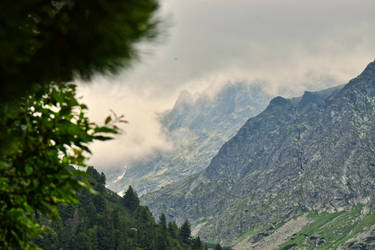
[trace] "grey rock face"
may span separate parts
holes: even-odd
[[[300,98],[287,99],[280,97],[274,98],[264,112],[253,118],[249,119],[233,138],[224,144],[205,170],[176,184],[169,185],[160,191],[144,196],[143,201],[156,216],[163,211],[170,218],[180,221],[186,218],[197,224],[206,223],[199,233],[204,240],[220,240],[228,244],[241,234],[258,227],[264,227],[286,221],[304,209],[323,211],[338,211],[351,208],[358,203],[367,203],[373,200],[375,192],[375,63],[373,61],[361,75],[350,81],[347,85],[318,92],[307,92]]]
[[[236,133],[249,117],[254,116],[263,110],[271,98],[268,94],[264,93],[260,87],[256,85],[250,85],[242,83],[228,84],[213,97],[202,95],[195,100],[187,91],[182,92],[175,105],[172,110],[160,114],[160,120],[166,136],[173,144],[173,150],[167,152],[161,151],[157,151],[152,155],[136,161],[131,164],[126,171],[125,175],[120,179],[116,177],[123,174],[124,170],[121,170],[116,173],[105,173],[112,177],[107,180],[108,188],[118,192],[124,190],[128,185],[132,185],[140,195],[149,192],[198,172],[207,167],[211,159],[218,151],[221,146]]]

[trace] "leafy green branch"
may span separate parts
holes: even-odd
[[[2,118],[0,122],[1,133],[0,140],[0,248],[4,249],[11,248],[30,249],[37,248],[30,240],[46,228],[38,223],[37,216],[42,215],[54,220],[59,217],[56,205],[60,203],[78,203],[75,194],[78,189],[82,187],[90,188],[85,173],[76,167],[86,167],[85,162],[90,151],[89,144],[96,140],[102,141],[112,139],[112,136],[119,133],[118,123],[126,123],[122,116],[118,116],[113,112],[105,121],[103,127],[89,121],[86,115],[87,106],[79,102],[75,96],[77,87],[73,84],[64,85],[57,82],[47,87],[38,86],[33,89],[33,94],[25,98],[23,102],[16,106],[8,105],[3,105],[0,110]]]

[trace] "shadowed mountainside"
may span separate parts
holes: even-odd
[[[253,118],[249,119],[233,138],[223,145],[206,169],[177,183],[168,186],[157,192],[151,193],[142,197],[143,202],[156,214],[163,212],[171,219],[180,221],[186,217],[197,225],[204,224],[198,234],[205,240],[220,240],[225,243],[232,242],[242,234],[255,229],[265,230],[277,227],[306,211],[330,212],[349,211],[357,204],[365,204],[371,208],[374,199],[375,189],[375,62],[373,62],[357,77],[350,81],[347,85],[318,92],[305,92],[301,98],[286,99],[282,97],[274,98],[264,112]]]

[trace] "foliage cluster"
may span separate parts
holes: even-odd
[[[69,83],[77,77],[88,79],[96,73],[114,73],[126,66],[137,56],[135,44],[143,39],[155,37],[158,21],[155,17],[155,13],[158,8],[158,0],[123,0],[113,1],[91,0],[2,0],[0,4],[0,48],[2,52],[0,56],[0,243],[0,249],[25,249],[34,248],[29,239],[39,234],[44,228],[36,222],[40,216],[51,218],[58,217],[56,205],[60,203],[78,202],[75,196],[76,189],[86,185],[84,179],[76,177],[84,173],[70,166],[84,166],[85,154],[90,152],[87,144],[95,140],[108,140],[106,135],[118,132],[111,125],[110,119],[104,127],[89,122],[85,114],[87,107],[79,102],[75,96],[75,86]]]
[[[91,0],[1,0],[0,5],[1,12],[0,19],[0,48],[2,52],[0,56],[0,102],[23,96],[36,84],[48,85],[54,82],[71,82],[76,75],[85,78],[89,78],[95,73],[105,73],[110,72],[114,73],[125,66],[129,66],[130,61],[136,58],[137,53],[134,44],[145,38],[152,38],[156,36],[156,27],[159,22],[155,17],[155,13],[158,8],[158,0],[123,0],[113,1]]]
[[[85,173],[71,166],[84,166],[85,157],[90,151],[87,144],[95,140],[107,140],[111,138],[107,134],[116,134],[117,130],[113,128],[114,124],[108,123],[102,127],[94,123],[90,123],[85,114],[87,107],[75,98],[75,85],[68,85],[55,83],[46,87],[38,86],[33,92],[34,94],[27,97],[18,105],[1,105],[0,114],[0,211],[0,249],[12,248],[23,249],[32,248],[29,239],[35,236],[44,229],[36,220],[42,215],[46,216],[52,219],[59,216],[56,205],[65,202],[78,202],[75,196],[75,191],[81,187],[88,187],[85,178],[76,178]]]

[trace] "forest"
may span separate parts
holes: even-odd
[[[193,250],[206,249],[213,244],[208,245],[202,242],[199,237],[192,237],[189,221],[185,221],[179,228],[175,222],[167,222],[165,216],[162,214],[157,222],[150,212],[147,207],[140,206],[138,196],[130,186],[123,197],[118,196],[117,194],[105,188],[105,176],[97,172],[92,166],[87,169],[89,181],[96,192],[95,194],[84,188],[80,189],[77,195],[79,201],[78,205],[66,204],[59,205],[58,209],[61,217],[61,220],[51,221],[45,218],[40,218],[41,223],[49,226],[49,232],[43,234],[34,241],[38,246],[44,249],[133,249],[189,249]],[[221,249],[219,244],[214,249]]]

